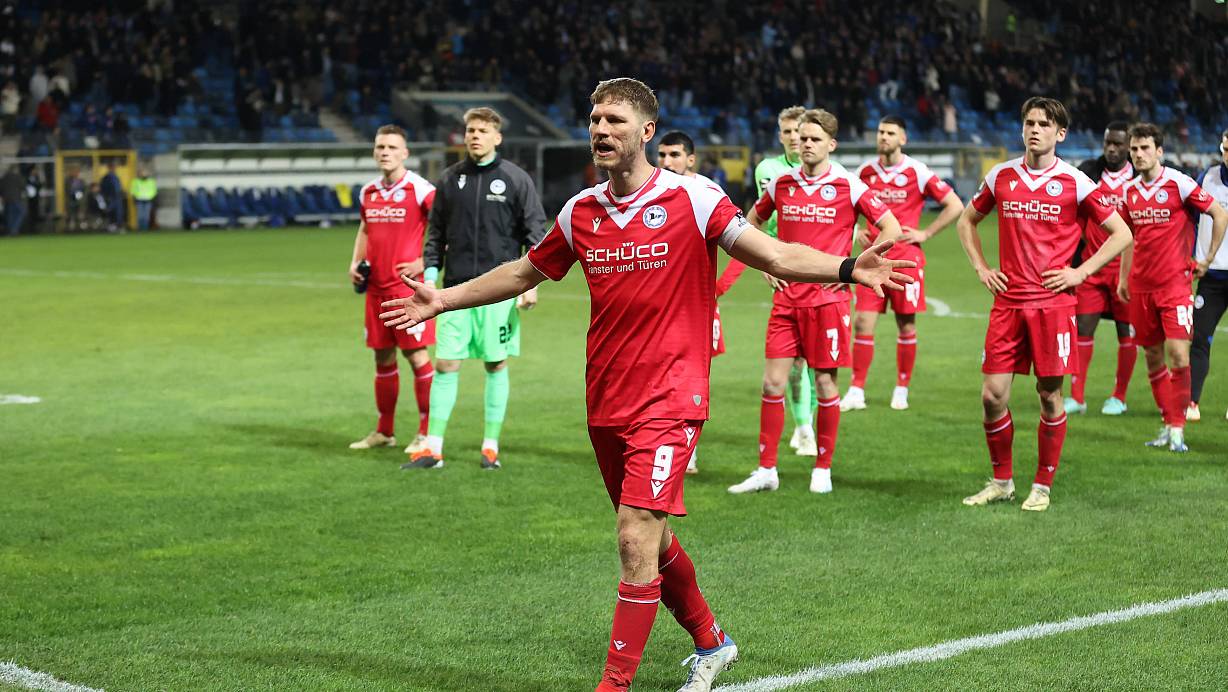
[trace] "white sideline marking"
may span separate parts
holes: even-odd
[[[21,404],[35,404],[41,402],[41,398],[36,396],[32,396],[17,394],[0,394],[0,405]]]
[[[1120,623],[1144,617],[1169,613],[1182,609],[1202,606],[1228,601],[1228,589],[1215,589],[1168,601],[1141,604],[1128,608],[1072,618],[1061,622],[1036,624],[993,634],[976,636],[879,656],[869,659],[809,668],[790,675],[772,676],[717,688],[718,692],[767,692],[819,681],[867,673],[881,669],[948,659],[970,651],[997,647],[1019,641],[1041,638],[1098,626]]]
[[[13,662],[0,662],[0,682],[31,690],[39,690],[47,692],[103,692],[102,690],[63,682],[48,674],[35,671],[22,667]]]
[[[336,282],[318,282],[299,280],[216,277],[189,277],[166,274],[108,274],[100,272],[78,271],[40,271],[10,268],[0,268],[0,275],[27,277],[47,277],[71,279],[88,279],[178,283],[185,284],[231,286],[253,286],[334,290],[349,288],[343,277]],[[930,316],[963,319],[987,319],[989,314],[983,313],[953,311],[945,301],[927,295],[926,302],[931,309]],[[748,301],[726,300],[722,304],[733,306],[771,308],[771,303],[760,301]],[[551,300],[589,301],[587,296],[561,294],[549,296]],[[1215,331],[1228,333],[1228,326],[1221,326]]]

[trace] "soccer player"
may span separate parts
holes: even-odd
[[[800,356],[815,373],[818,408],[815,425],[818,451],[810,482],[811,493],[832,492],[831,469],[840,416],[837,368],[849,366],[850,291],[843,285],[822,286],[781,280],[783,288],[775,293],[766,333],[765,362],[760,418],[759,465],[746,480],[727,489],[735,494],[778,489],[777,454],[784,418],[784,391],[791,364]],[[778,218],[778,238],[784,242],[804,244],[830,254],[848,256],[852,249],[856,218],[859,212],[882,230],[884,240],[895,240],[901,228],[890,210],[858,179],[828,157],[836,149],[837,117],[824,110],[807,110],[800,119],[801,167],[771,180],[747,219],[754,226],[775,213]]]
[[[807,369],[803,358],[797,358],[789,374],[789,384],[785,392],[785,402],[795,426],[789,444],[800,456],[816,456],[818,452],[812,422],[818,405],[814,394],[814,373]],[[761,160],[754,171],[757,195],[762,196],[767,183],[779,176],[800,166],[800,138],[798,132],[800,118],[806,109],[800,106],[792,106],[784,109],[778,114],[778,138],[783,150],[782,154]],[[731,288],[746,266],[733,258],[717,281],[717,297],[721,296]],[[764,232],[774,237],[777,232],[777,219],[773,216],[763,220],[761,227]],[[764,274],[765,279],[775,292],[785,287],[774,277]]]
[[[665,134],[658,144],[658,166],[673,173],[696,179],[719,190],[720,186],[709,178],[695,171],[695,148],[693,140],[685,133],[675,130]],[[712,356],[724,354],[725,348],[719,310],[719,306],[714,306],[714,311],[712,331],[713,347]],[[692,452],[686,468],[686,473],[691,475],[698,474],[697,459],[697,446]]]
[[[924,164],[903,153],[901,148],[907,144],[906,122],[898,116],[888,115],[880,120],[877,132],[877,158],[862,165],[857,172],[859,178],[892,212],[901,226],[902,233],[890,256],[915,261],[918,268],[909,270],[915,281],[905,287],[905,291],[888,293],[886,298],[880,298],[867,290],[856,289],[851,385],[839,404],[842,411],[866,409],[864,386],[874,354],[874,331],[878,315],[885,312],[889,302],[898,328],[896,357],[897,377],[890,404],[892,409],[903,410],[908,409],[908,394],[916,359],[917,343],[916,314],[925,311],[924,273],[925,257],[922,245],[955,221],[964,208],[956,192]],[[918,228],[926,197],[942,204],[941,212],[925,229]],[[871,244],[877,233],[871,230],[866,245]]]
[[[1103,404],[1101,414],[1120,415],[1126,411],[1126,394],[1137,358],[1137,350],[1130,325],[1128,304],[1116,295],[1121,259],[1115,258],[1076,288],[1076,311],[1078,350],[1077,371],[1071,376],[1071,394],[1064,401],[1065,413],[1085,413],[1087,409],[1084,396],[1087,374],[1094,348],[1094,334],[1101,317],[1108,315],[1115,321],[1118,343],[1116,382],[1113,394]],[[1101,157],[1081,163],[1078,169],[1096,183],[1101,194],[1117,208],[1118,213],[1125,217],[1123,188],[1135,175],[1133,166],[1129,163],[1127,125],[1124,121],[1107,124],[1103,137],[1103,152]],[[1088,255],[1094,253],[1108,237],[1098,224],[1089,220],[1085,223],[1081,254]]]
[[[519,258],[545,235],[546,217],[531,177],[518,166],[501,158],[496,150],[501,141],[502,117],[491,108],[481,107],[464,112],[466,157],[444,171],[437,187],[437,198],[429,220],[428,238],[424,252],[426,284],[434,285],[442,270],[444,286],[456,286],[505,262]],[[492,471],[501,468],[498,442],[506,412],[509,393],[508,357],[519,355],[520,331],[517,307],[531,309],[537,302],[536,289],[527,289],[523,295],[494,304],[448,313],[438,321],[438,342],[436,346],[436,376],[431,392],[431,417],[423,450],[413,453],[403,469],[442,468],[444,436],[456,400],[461,362],[469,357],[483,360],[486,372],[484,432],[480,468]]]
[[[1165,447],[1174,452],[1188,452],[1184,439],[1185,414],[1191,400],[1190,352],[1194,312],[1192,282],[1207,272],[1209,260],[1192,262],[1195,238],[1195,223],[1199,214],[1207,214],[1213,219],[1207,256],[1214,257],[1220,248],[1228,222],[1228,213],[1192,179],[1175,169],[1163,165],[1163,134],[1156,125],[1140,122],[1129,129],[1130,157],[1139,176],[1126,186],[1124,204],[1134,236],[1134,252],[1123,255],[1118,295],[1130,305],[1130,318],[1138,344],[1142,346],[1155,400],[1162,412],[1165,424],[1157,438],[1146,443],[1149,447]]]
[[[1065,106],[1055,99],[1034,96],[1025,101],[1021,110],[1024,156],[993,166],[956,225],[960,240],[980,281],[995,296],[984,345],[982,401],[986,436],[994,478],[979,492],[962,500],[973,506],[1014,499],[1012,452],[1014,425],[1008,408],[1014,375],[1035,372],[1041,410],[1038,432],[1038,466],[1032,489],[1020,508],[1031,512],[1048,509],[1053,478],[1060,461],[1067,421],[1061,391],[1063,376],[1073,372],[1078,357],[1071,331],[1075,329],[1075,287],[1130,245],[1130,231],[1111,203],[1096,190],[1096,184],[1055,154],[1056,143],[1064,141],[1070,120]],[[1111,234],[1104,244],[1077,268],[1069,267],[1087,216]],[[990,267],[983,253],[976,225],[997,208],[1000,268]]]
[[[385,125],[378,129],[374,143],[373,155],[382,175],[363,187],[358,198],[361,218],[348,271],[351,281],[358,285],[363,279],[357,268],[364,258],[370,264],[364,322],[367,346],[374,350],[376,371],[374,383],[376,405],[379,414],[376,429],[362,439],[350,444],[351,450],[395,446],[394,422],[400,382],[397,355],[398,347],[412,366],[414,376],[414,390],[419,412],[418,435],[407,449],[408,454],[422,450],[428,425],[431,385],[434,372],[427,347],[435,342],[435,324],[425,324],[410,331],[388,329],[377,319],[380,304],[387,299],[406,297],[413,293],[399,280],[402,273],[421,278],[424,266],[422,258],[424,227],[435,197],[435,186],[404,166],[409,153],[405,131],[396,125]]]
[[[547,279],[560,280],[578,261],[591,293],[586,375],[589,433],[607,489],[616,510],[621,574],[605,668],[598,691],[628,690],[636,671],[661,601],[692,636],[696,647],[684,692],[709,691],[714,676],[737,660],[737,645],[721,630],[697,585],[695,567],[668,524],[667,517],[684,515],[682,460],[698,440],[708,412],[710,353],[708,338],[715,292],[716,252],[718,245],[746,264],[793,282],[857,281],[873,287],[897,288],[909,278],[892,270],[908,264],[880,257],[891,244],[883,242],[854,259],[828,255],[803,245],[781,243],[755,229],[721,191],[649,165],[644,147],[654,136],[658,100],[647,86],[630,78],[602,81],[593,93],[589,130],[594,165],[608,173],[609,181],[583,191],[566,202],[546,238],[524,258],[503,265],[474,280],[439,291],[406,278],[415,295],[387,302],[387,325],[408,328],[447,311],[500,301],[517,295]]]
[[[1194,323],[1191,350],[1191,403],[1187,410],[1187,421],[1198,421],[1201,417],[1198,404],[1209,368],[1210,353],[1214,332],[1228,305],[1228,246],[1221,244],[1218,253],[1209,254],[1214,220],[1209,215],[1200,217],[1195,258],[1200,262],[1209,261],[1207,272],[1199,281],[1194,303]],[[1222,133],[1220,147],[1222,162],[1206,170],[1198,180],[1199,185],[1223,207],[1228,208],[1228,129]]]

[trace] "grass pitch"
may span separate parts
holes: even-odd
[[[502,472],[479,472],[482,371],[466,363],[443,471],[401,473],[399,450],[356,452],[345,447],[374,426],[371,357],[362,342],[362,301],[345,284],[352,230],[286,230],[17,239],[0,244],[0,393],[41,396],[39,405],[0,405],[0,658],[82,685],[111,690],[591,690],[601,670],[618,574],[613,518],[585,432],[582,378],[587,295],[579,272],[543,288],[539,308],[524,316],[524,356],[513,361]],[[688,517],[674,522],[718,618],[743,648],[743,661],[720,679],[731,683],[1228,586],[1228,422],[1228,361],[1217,351],[1203,399],[1204,419],[1186,432],[1192,453],[1180,457],[1141,446],[1159,427],[1141,360],[1121,419],[1095,413],[1111,389],[1116,345],[1111,324],[1102,324],[1088,385],[1089,415],[1072,418],[1049,512],[1033,516],[1012,505],[971,510],[959,503],[990,475],[978,405],[984,317],[922,316],[911,411],[886,407],[894,380],[894,323],[880,319],[866,410],[843,416],[830,497],[807,492],[810,463],[783,450],[779,492],[734,498],[724,490],[754,468],[768,288],[750,271],[721,303],[729,352],[714,361],[712,418],[701,437],[699,476],[687,479]],[[1221,689],[1228,676],[1228,605],[1221,604],[808,686],[803,689]],[[990,305],[949,230],[929,244],[928,292],[958,313],[987,314]],[[674,690],[684,678],[689,639],[662,609],[635,689]],[[1020,378],[1014,394],[1016,476],[1024,492],[1034,470],[1037,406],[1030,379]],[[407,443],[416,420],[411,388],[404,380],[398,432]]]

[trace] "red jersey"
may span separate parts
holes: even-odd
[[[858,212],[875,223],[889,210],[876,198],[863,183],[833,161],[827,172],[816,178],[808,178],[800,167],[784,173],[768,182],[754,208],[759,218],[765,219],[777,213],[778,239],[783,242],[804,244],[830,254],[847,257],[851,254],[855,231],[855,222]],[[835,302],[848,302],[852,296],[846,284],[833,291],[818,284],[790,282],[786,289],[773,294],[774,304],[795,307],[813,307]]]
[[[1113,205],[1096,190],[1096,185],[1084,174],[1059,157],[1045,170],[1030,170],[1021,157],[996,165],[989,172],[970,203],[979,213],[986,215],[997,208],[998,216],[1000,270],[1007,275],[1007,291],[995,295],[995,305],[1013,308],[1040,308],[1074,306],[1076,301],[1074,289],[1057,294],[1043,286],[1042,272],[1067,266],[1077,246],[1086,219],[1101,224],[1115,212]]]
[[[606,182],[581,192],[566,203],[546,237],[527,254],[528,261],[547,278],[560,281],[575,261],[580,263],[590,290],[591,309],[587,343],[586,399],[590,426],[622,425],[651,418],[700,420],[708,418],[709,375],[712,353],[717,243],[728,250],[748,225],[740,211],[723,192],[695,179],[657,168],[647,182],[630,196],[615,197]]]
[[[873,194],[891,210],[902,227],[918,228],[926,197],[940,202],[953,190],[926,165],[904,154],[895,166],[885,167],[876,158],[864,164],[857,171],[858,178],[871,190]],[[889,258],[915,261],[920,268],[925,265],[925,255],[920,245],[901,243],[893,247],[887,254]],[[868,229],[872,240],[876,240],[880,230],[871,224]]]
[[[362,187],[359,200],[361,219],[366,223],[367,243],[367,259],[371,266],[370,286],[377,291],[395,290],[404,287],[395,268],[397,264],[416,260],[422,256],[425,226],[435,194],[435,187],[413,171],[406,171],[405,175],[393,185],[385,186],[383,179],[379,178]]]
[[[1200,214],[1205,213],[1215,201],[1194,180],[1173,168],[1163,167],[1159,176],[1149,185],[1140,177],[1133,180],[1125,187],[1125,205],[1135,242],[1128,288],[1133,292],[1150,292],[1182,287],[1187,290],[1192,286],[1192,256],[1196,237],[1195,226]]]
[[[1126,219],[1124,188],[1135,175],[1131,162],[1127,162],[1120,171],[1110,171],[1106,168],[1101,174],[1097,189],[1109,203],[1111,203],[1122,217]],[[1110,234],[1094,221],[1087,219],[1084,225],[1085,248],[1082,255],[1084,260],[1092,256],[1107,240]],[[1101,271],[1114,278],[1113,286],[1120,268],[1120,255],[1113,258]]]

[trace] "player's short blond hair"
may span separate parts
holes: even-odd
[[[492,108],[488,107],[476,107],[467,110],[463,116],[463,122],[467,125],[473,120],[479,120],[489,123],[496,131],[500,131],[503,123],[503,119],[499,113]]]
[[[778,116],[778,124],[787,120],[800,120],[806,109],[802,106],[791,106],[781,110]]]
[[[657,121],[659,113],[659,102],[651,88],[641,81],[630,78],[615,78],[599,82],[590,97],[590,102],[594,105],[607,102],[624,103],[631,106],[645,121]]]
[[[820,126],[831,138],[835,139],[838,131],[838,121],[835,115],[823,109],[811,109],[805,111],[800,118],[799,124],[815,124]]]
[[[376,132],[376,137],[383,135],[396,135],[402,138],[403,142],[408,143],[408,137],[406,131],[398,125],[392,124],[385,124],[378,128]]]

